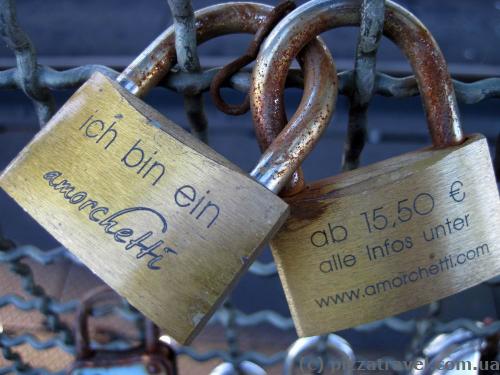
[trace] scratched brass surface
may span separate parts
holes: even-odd
[[[243,173],[239,169],[104,76],[97,73],[79,89],[46,126],[6,169],[0,178],[1,187],[55,237],[101,278],[179,342],[188,343],[207,320],[228,289],[248,267],[261,247],[282,223],[288,212],[287,204]]]
[[[288,199],[292,211],[289,219],[271,242],[271,247],[297,330],[302,337],[339,330],[402,312],[450,295],[475,285],[500,273],[500,209],[499,196],[486,141],[482,136],[473,135],[461,146],[439,150],[421,150],[311,184],[305,191]]]

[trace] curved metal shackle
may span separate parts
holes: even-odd
[[[236,33],[255,33],[264,21],[268,13],[272,10],[272,6],[251,2],[230,2],[204,8],[195,12],[195,18],[197,38],[197,43],[200,44],[216,37]],[[175,44],[175,30],[173,24],[160,35],[116,78],[119,83],[134,95],[141,97],[160,82],[177,62]]]
[[[269,103],[274,110],[272,114],[268,113],[270,122],[266,122],[266,127],[257,125],[264,116],[260,111],[261,107],[253,105],[253,99],[262,94],[261,89],[255,82],[262,81],[263,77],[254,68],[250,92],[252,112],[259,143],[263,153],[256,166],[250,173],[251,176],[272,191],[278,193],[288,182],[290,190],[286,192],[288,196],[300,190],[304,182],[299,168],[305,158],[314,147],[327,127],[335,109],[338,92],[338,79],[334,62],[327,48],[319,37],[313,37],[307,44],[289,56],[290,62],[285,69],[270,73],[266,78],[269,89],[273,91],[273,103]],[[292,61],[296,56],[304,73],[304,85],[302,99],[295,113],[287,124],[284,103],[284,90],[288,69]],[[263,138],[269,142],[261,142]],[[265,41],[263,46],[269,45]]]
[[[112,289],[106,285],[102,285],[88,291],[82,298],[81,302],[76,314],[75,337],[76,355],[77,359],[83,359],[89,356],[92,352],[90,345],[90,336],[89,332],[88,319],[93,307],[102,303],[110,303],[112,300],[117,306],[121,301],[121,297]],[[145,317],[145,341],[144,346],[147,352],[154,352],[159,343],[159,334],[158,327],[149,319]]]
[[[360,24],[362,0],[312,0],[297,8],[288,15],[275,27],[262,46],[254,69],[251,92],[251,105],[257,137],[264,149],[268,146],[265,158],[272,159],[274,153],[278,152],[273,141],[276,137],[280,137],[286,129],[280,133],[281,129],[277,128],[276,115],[282,111],[281,102],[276,100],[282,95],[286,74],[292,62],[293,57],[315,36],[332,28],[344,26],[355,26]],[[391,1],[387,0],[383,33],[400,47],[408,59],[414,71],[423,102],[434,147],[444,147],[461,143],[463,139],[455,93],[445,60],[435,40],[423,24],[412,14],[402,7]],[[264,163],[256,167],[265,170],[269,167]]]
[[[235,33],[255,33],[264,21],[267,15],[273,8],[267,5],[249,2],[232,2],[211,6],[195,12],[198,45],[214,37]],[[117,81],[130,92],[140,97],[157,84],[168,72],[176,62],[175,39],[174,27],[170,27],[159,36],[117,77]],[[297,112],[304,112],[306,106],[321,100],[329,103],[326,110],[319,111],[318,116],[330,117],[337,93],[337,85],[330,82],[336,82],[336,73],[332,58],[326,47],[319,38],[312,38],[310,42],[301,54],[301,63],[304,73],[305,90],[309,95],[309,101],[302,101]],[[315,132],[307,134],[301,137],[289,137],[275,146],[278,151],[274,155],[273,167],[267,174],[261,175],[251,174],[257,181],[272,191],[277,193],[288,181],[307,154],[306,151],[314,145],[325,127],[318,127]],[[275,118],[280,129],[285,125],[285,114],[282,110]],[[290,155],[300,155],[293,158],[296,162],[290,166]],[[281,103],[283,98],[275,99]],[[269,179],[269,175],[275,176]]]
[[[88,318],[91,311],[94,306],[104,301],[108,302],[111,300],[119,301],[120,299],[112,289],[106,285],[103,285],[95,288],[86,293],[82,298],[81,302],[76,314],[75,336],[76,356],[79,360],[86,357],[91,354],[90,343],[90,338],[88,326]]]

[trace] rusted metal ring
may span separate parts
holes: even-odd
[[[281,21],[268,37],[262,47],[254,69],[251,96],[251,104],[257,136],[263,144],[269,144],[276,137],[282,137],[279,130],[275,125],[276,113],[282,112],[281,103],[275,100],[281,97],[285,81],[286,72],[289,68],[296,53],[317,35],[332,28],[344,26],[356,26],[360,24],[361,0],[313,0],[298,8]],[[430,33],[416,17],[395,3],[386,1],[384,34],[403,50],[410,62],[415,74],[421,94],[434,147],[443,147],[461,143],[463,139],[455,93],[445,60],[437,44]],[[270,154],[275,153],[274,144],[266,151]]]

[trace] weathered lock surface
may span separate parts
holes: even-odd
[[[288,213],[288,205],[275,195],[300,163],[301,158],[289,159],[286,155],[297,154],[295,137],[315,143],[310,134],[294,134],[283,138],[257,165],[250,178],[234,165],[172,123],[132,94],[141,95],[159,81],[175,62],[174,31],[171,27],[155,41],[115,82],[98,73],[80,88],[0,176],[1,187],[57,239],[109,285],[179,342],[188,343],[202,327],[230,288],[258,255],[257,251],[281,225]],[[214,36],[235,32],[254,32],[264,20],[271,7],[253,3],[232,3],[207,8],[196,13],[199,43]],[[333,64],[323,47],[314,62],[321,63],[326,59],[334,76]]]
[[[200,144],[175,125],[144,104],[116,83],[98,73],[82,86],[6,170],[1,177],[1,187],[58,240],[107,283],[179,341],[186,342],[235,279],[254,259],[256,252],[280,224],[287,211],[287,205],[268,190],[249,178],[234,166]]]
[[[414,16],[388,0],[386,7],[384,33],[404,50],[415,72],[425,109],[434,146],[307,185],[301,192],[286,199],[291,207],[291,216],[271,242],[271,247],[299,335],[308,336],[346,328],[405,311],[458,292],[500,274],[500,204],[486,139],[480,135],[462,136],[454,90],[443,57],[432,36]],[[272,128],[274,114],[281,111],[273,102],[281,93],[275,87],[282,84],[292,57],[309,38],[332,27],[359,24],[361,1],[338,1],[314,0],[298,8],[281,21],[263,45],[254,72],[251,102],[259,139],[269,142],[277,130]]]
[[[169,375],[177,375],[177,366],[176,355],[173,348],[163,342],[159,341],[159,333],[157,328],[150,320],[145,319],[144,342],[137,346],[126,350],[96,350],[91,348],[90,337],[88,325],[88,316],[93,308],[102,303],[110,304],[110,298],[116,297],[108,287],[98,287],[87,294],[83,299],[77,314],[76,330],[75,334],[76,340],[76,358],[68,373],[72,375]]]

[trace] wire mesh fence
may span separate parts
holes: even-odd
[[[27,345],[38,351],[58,348],[72,356],[75,351],[75,340],[73,332],[62,315],[75,312],[79,304],[79,300],[60,301],[49,294],[38,284],[30,265],[32,261],[44,266],[66,260],[77,262],[64,247],[44,251],[35,246],[17,246],[8,239],[8,232],[0,235],[0,263],[7,265],[10,271],[19,277],[19,282],[28,297],[14,293],[0,294],[0,308],[13,307],[21,311],[37,311],[44,316],[44,324],[51,335],[41,338],[29,332],[13,336],[0,329],[0,346],[7,365],[0,369],[0,374],[16,373],[51,373],[47,370],[32,366],[16,351],[16,347]],[[374,95],[400,98],[418,95],[418,89],[414,77],[395,77],[376,71],[376,53],[383,23],[384,0],[363,1],[363,22],[360,30],[354,70],[339,73],[340,93],[349,97],[350,110],[343,169],[347,170],[357,167],[363,146],[367,140],[366,121],[369,104]],[[28,36],[17,23],[15,0],[0,0],[0,27],[2,38],[15,55],[17,66],[0,72],[0,90],[22,90],[31,100],[42,128],[55,112],[55,102],[51,91],[78,87],[97,71],[115,79],[119,73],[103,65],[87,65],[60,71],[38,64],[35,49]],[[192,7],[188,0],[169,0],[176,30],[176,45],[178,66],[161,82],[161,86],[183,95],[186,111],[193,134],[202,140],[207,141],[208,123],[204,110],[202,93],[208,90],[211,81],[220,68],[202,70],[196,51],[195,25]],[[287,355],[286,349],[270,354],[240,350],[238,343],[238,328],[268,324],[282,331],[294,330],[292,320],[273,311],[267,310],[251,314],[242,313],[228,300],[216,313],[209,323],[224,327],[227,346],[223,349],[200,352],[191,347],[179,347],[178,353],[198,361],[219,359],[237,366],[244,361],[250,361],[263,367],[267,367],[283,362]],[[475,321],[465,319],[444,323],[437,320],[438,306],[437,302],[429,306],[428,316],[420,320],[403,320],[399,318],[391,318],[354,328],[360,332],[368,334],[383,327],[415,337],[408,356],[421,350],[422,340],[432,334],[450,332],[458,328],[465,328],[480,336],[488,336],[500,330],[500,321],[479,327]],[[458,102],[464,104],[474,104],[489,98],[500,98],[500,78],[488,78],[473,82],[454,81]],[[98,316],[116,314],[138,324],[143,317],[127,303],[93,313]],[[233,75],[227,85],[241,92],[248,92],[250,84],[250,72],[246,70]],[[249,271],[260,278],[277,275],[274,263],[254,262]],[[118,349],[130,347],[129,337],[116,337],[105,348]],[[302,78],[300,70],[292,70],[287,84],[301,88]],[[500,133],[496,140],[495,168],[498,176],[500,172]]]

